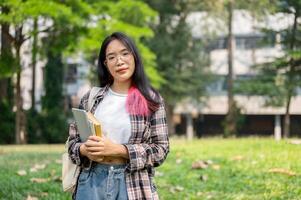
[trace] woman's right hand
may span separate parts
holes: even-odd
[[[87,141],[86,142],[81,144],[80,149],[80,153],[82,156],[86,156],[87,157],[91,160],[96,162],[100,162],[103,161],[104,157],[103,156],[99,156],[91,155],[92,154],[88,151],[87,150],[87,146],[85,144]]]

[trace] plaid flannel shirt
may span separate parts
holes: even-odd
[[[132,133],[130,138],[128,144],[124,144],[128,151],[129,155],[129,159],[126,168],[125,174],[128,196],[129,200],[140,200],[159,199],[153,180],[155,171],[154,168],[162,164],[166,158],[169,151],[169,143],[165,109],[163,100],[161,97],[161,102],[158,110],[148,117],[135,115],[130,115],[131,127],[131,131]],[[88,158],[80,156],[79,148],[82,143],[80,140],[76,125],[75,123],[70,123],[69,130],[69,137],[68,150],[70,158],[74,163],[83,167],[88,166],[89,162]],[[93,99],[93,105],[90,112],[94,113],[99,103],[101,102],[108,91],[109,86],[107,86],[100,89],[100,90]],[[82,109],[88,110],[89,90],[82,98],[80,102],[79,108]]]

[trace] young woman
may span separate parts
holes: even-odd
[[[86,141],[80,141],[75,123],[71,123],[69,129],[69,155],[73,162],[78,165],[82,166],[76,189],[73,195],[73,199],[128,199],[132,200],[137,199],[159,199],[153,180],[154,174],[154,168],[163,163],[169,151],[169,144],[165,108],[162,98],[156,90],[152,88],[145,74],[141,58],[136,47],[131,39],[123,33],[116,32],[104,39],[100,50],[98,64],[98,76],[101,88],[94,98],[93,106],[90,110],[101,123],[102,127],[104,133],[102,137],[92,136]],[[90,91],[82,97],[79,108],[87,110]],[[93,161],[91,166],[89,161]]]

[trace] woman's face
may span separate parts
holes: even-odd
[[[112,41],[111,41],[107,47],[106,52],[106,58],[105,63],[108,69],[114,80],[114,81],[121,82],[126,82],[130,81],[135,69],[135,63],[133,54],[129,51],[123,43],[116,39]]]

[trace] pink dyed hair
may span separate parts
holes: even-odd
[[[136,86],[131,86],[131,87],[128,92],[128,95],[126,101],[126,109],[129,114],[134,115],[139,115],[146,116],[150,115],[149,103],[147,100],[141,93]]]

